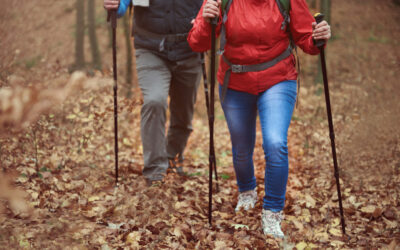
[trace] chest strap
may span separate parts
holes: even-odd
[[[133,34],[137,34],[137,35],[156,40],[160,41],[159,47],[159,51],[161,52],[165,50],[165,42],[172,42],[170,43],[177,42],[186,41],[187,39],[188,33],[168,34],[160,34],[154,33],[142,28],[137,25],[133,25]]]
[[[225,97],[229,82],[232,71],[234,73],[258,72],[265,70],[275,65],[279,62],[288,57],[292,54],[292,47],[290,44],[287,49],[282,53],[273,59],[269,61],[263,63],[250,65],[246,65],[232,64],[223,54],[222,57],[223,59],[229,66],[228,70],[225,73],[224,80],[221,92],[221,102],[223,102]]]

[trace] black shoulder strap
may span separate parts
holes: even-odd
[[[221,28],[220,39],[220,43],[219,54],[223,54],[225,45],[226,45],[226,31],[225,24],[227,20],[227,16],[230,8],[233,1],[234,0],[227,0],[227,2],[225,6],[225,10],[223,11],[223,15]]]
[[[286,0],[285,5],[281,2],[285,0],[276,0],[276,2],[281,13],[283,17],[284,21],[282,22],[281,29],[287,31],[291,46],[295,51],[296,64],[298,73],[297,86],[297,93],[296,106],[297,108],[299,102],[300,88],[300,73],[301,69],[300,67],[300,63],[297,51],[297,47],[290,32],[289,25],[291,20],[290,19],[289,10],[290,12],[290,0]]]
[[[283,30],[289,25],[290,21],[289,9],[284,8],[286,7],[282,4],[281,0],[276,0],[276,2],[281,13],[284,19],[284,21],[282,23],[281,29]],[[290,9],[290,0],[289,2],[289,7]]]

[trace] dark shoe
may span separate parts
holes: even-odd
[[[170,170],[175,173],[176,173],[181,176],[185,176],[186,175],[184,171],[183,170],[182,161],[171,159],[169,159],[169,167],[168,165],[169,170]]]

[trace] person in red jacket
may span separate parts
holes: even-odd
[[[217,26],[217,35],[221,34],[221,45],[222,53],[217,78],[219,82],[221,104],[224,112],[231,137],[233,161],[239,191],[238,202],[235,210],[254,208],[257,201],[256,182],[252,157],[255,145],[257,112],[260,119],[266,164],[265,173],[265,195],[263,199],[263,210],[261,214],[263,233],[277,237],[285,237],[280,226],[283,217],[283,212],[288,174],[288,161],[287,134],[297,96],[297,82],[296,61],[292,51],[295,44],[305,52],[314,55],[319,53],[319,49],[315,46],[314,41],[319,39],[328,40],[331,35],[330,26],[326,21],[316,24],[313,17],[310,13],[305,0],[292,0],[289,13],[283,11],[279,1],[273,0],[230,0],[224,12],[224,17],[219,19]],[[188,36],[188,43],[194,51],[203,52],[209,50],[211,46],[211,34],[210,19],[221,16],[221,1],[205,0],[201,9]]]

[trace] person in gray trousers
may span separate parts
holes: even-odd
[[[178,174],[184,174],[181,165],[183,158],[183,153],[189,136],[192,131],[192,121],[195,101],[201,74],[201,64],[200,55],[192,51],[187,42],[187,34],[192,27],[192,23],[204,0],[132,0],[134,8],[133,28],[134,42],[138,80],[143,96],[143,103],[141,111],[141,135],[143,146],[144,169],[143,173],[149,186],[156,181],[162,181],[169,167],[174,168]],[[108,10],[117,10],[119,17],[124,15],[129,5],[131,0],[104,0],[104,8]],[[169,106],[170,112],[170,122],[167,136],[165,136],[166,113],[168,105],[168,96],[170,100]]]

